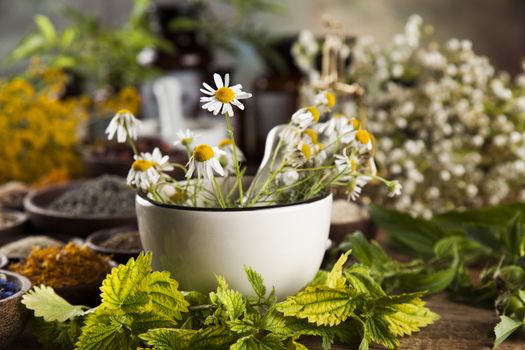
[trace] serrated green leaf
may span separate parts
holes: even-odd
[[[306,318],[309,322],[321,325],[335,326],[346,320],[352,313],[356,306],[353,294],[346,290],[338,290],[323,286],[316,286],[314,287],[308,287],[294,296],[291,296],[281,303],[277,304],[277,309],[286,316],[291,316],[301,318]]]
[[[140,335],[140,338],[145,341],[149,346],[153,346],[157,350],[221,350],[226,348],[232,343],[236,341],[235,337],[226,327],[213,327],[196,330],[169,328],[152,329],[146,333]]]
[[[399,345],[399,340],[393,335],[389,329],[389,325],[387,321],[383,318],[379,317],[370,317],[366,319],[365,326],[365,336],[367,343],[373,343],[381,345],[388,349],[396,349]]]
[[[327,276],[326,285],[330,288],[344,288],[345,286],[346,280],[343,275],[343,268],[346,262],[351,251],[348,251],[340,256],[339,258],[330,272]]]
[[[82,306],[76,306],[72,305],[55,293],[52,288],[43,285],[35,287],[23,296],[22,302],[28,309],[33,311],[35,316],[41,317],[48,322],[56,321],[61,322],[75,318],[75,317],[84,315],[84,311],[89,308]]]
[[[261,297],[259,298],[263,298],[266,294],[266,287],[263,280],[262,276],[257,272],[248,266],[244,266],[244,269],[248,279],[251,285],[257,296]]]
[[[147,277],[151,271],[151,253],[141,253],[136,261],[132,258],[128,261],[126,265],[120,265],[111,272],[102,283],[101,291],[102,303],[105,307],[112,309],[119,309],[124,308],[130,311],[135,311],[148,303],[148,292],[145,283],[147,283]]]
[[[281,338],[273,334],[268,334],[261,339],[259,346],[260,350],[287,350],[287,348],[285,347]]]
[[[119,350],[132,348],[131,335],[122,324],[116,322],[112,322],[108,324],[106,323],[91,324],[83,327],[82,332],[76,345],[76,349],[81,350],[97,350],[101,349],[108,350]]]
[[[40,317],[36,317],[32,319],[31,326],[33,334],[37,337],[39,343],[44,345],[46,348],[53,349],[68,350],[73,349],[81,333],[81,328],[83,324],[83,317],[77,317],[70,321],[66,322],[56,322],[58,321],[49,322]]]
[[[210,300],[214,303],[223,306],[230,320],[234,320],[238,318],[245,312],[246,308],[245,301],[241,293],[228,288],[228,285],[223,277],[218,277],[218,283],[219,285],[215,293],[210,293]]]
[[[187,312],[189,304],[185,299],[181,292],[178,289],[178,282],[170,277],[170,273],[165,271],[163,272],[155,271],[148,276],[148,281],[150,290],[149,295],[151,299],[153,312],[168,319],[173,319],[180,320],[182,316],[182,313]]]
[[[368,294],[372,297],[378,297],[386,295],[386,294],[378,283],[372,278],[370,274],[369,269],[361,265],[354,264],[343,272],[348,283],[349,287],[355,290],[356,292]]]
[[[252,336],[247,336],[242,338],[241,338],[236,342],[230,346],[229,350],[259,350],[259,347],[256,338]]]
[[[439,319],[439,316],[425,307],[425,303],[418,297],[408,302],[403,302],[390,307],[395,311],[384,316],[389,325],[389,328],[393,335],[397,337],[401,337],[406,335],[410,335],[415,332]]]
[[[524,322],[517,320],[515,320],[505,315],[501,315],[499,323],[494,327],[495,338],[493,348],[495,349],[500,345],[512,334],[523,326]]]

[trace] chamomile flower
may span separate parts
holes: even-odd
[[[138,133],[138,129],[141,123],[130,111],[126,109],[122,109],[117,112],[110,122],[108,126],[105,131],[108,136],[108,140],[112,140],[116,134],[117,138],[117,142],[121,143],[125,143],[128,139],[128,137],[136,141]]]
[[[360,176],[353,179],[353,180],[349,182],[347,188],[348,198],[352,200],[353,201],[357,200],[360,196],[362,191],[362,189],[367,183],[369,179],[369,178],[364,176]]]
[[[305,129],[318,122],[320,117],[320,113],[318,109],[312,105],[308,107],[302,108],[297,111],[292,115],[291,120],[293,125],[297,126],[302,129]]]
[[[158,148],[155,148],[152,153],[147,152],[134,156],[134,161],[128,174],[127,179],[128,186],[129,185],[145,191],[149,189],[158,182],[161,177],[162,172],[173,170],[173,166],[169,163],[169,156],[163,156]]]
[[[314,104],[320,108],[324,110],[330,110],[334,107],[336,103],[336,99],[335,95],[332,91],[326,90],[320,92],[314,96]]]
[[[189,196],[188,195],[185,189],[180,187],[173,183],[163,183],[158,185],[156,189],[158,194],[162,200],[169,203],[178,204],[184,204],[187,200]]]
[[[174,146],[176,146],[180,145],[184,147],[190,147],[192,144],[200,135],[196,134],[192,131],[189,129],[185,129],[187,130],[179,130],[176,135],[177,135],[178,140],[174,142]]]
[[[372,137],[370,133],[368,131],[361,129],[356,132],[355,137],[356,142],[360,147],[364,147],[367,151],[371,151],[373,148]]]
[[[390,181],[387,186],[388,188],[388,195],[389,197],[393,197],[401,195],[402,185],[396,180],[392,181]]]
[[[314,148],[312,144],[308,142],[301,141],[298,145],[293,146],[289,148],[287,157],[286,155],[288,164],[295,168],[299,168],[309,162],[312,158],[314,154]]]
[[[299,180],[299,174],[295,169],[287,167],[277,174],[276,177],[277,182],[284,184],[285,186],[289,186],[293,184]]]
[[[212,147],[206,144],[202,144],[195,147],[188,163],[188,170],[185,177],[190,179],[194,172],[196,172],[198,177],[203,177],[208,180],[211,180],[214,176],[214,172],[221,176],[224,176],[224,170],[220,163],[220,157],[226,154],[217,147]]]
[[[199,101],[204,103],[202,108],[211,112],[215,115],[220,114],[218,113],[224,114],[228,113],[229,116],[233,116],[234,112],[232,106],[233,104],[243,111],[244,105],[238,100],[250,98],[253,95],[242,91],[242,85],[240,84],[229,86],[229,74],[225,74],[224,81],[219,74],[215,73],[213,78],[217,89],[213,89],[208,83],[203,83],[204,88],[199,89],[201,92],[208,96],[201,97]]]
[[[219,142],[218,147],[225,153],[219,157],[220,163],[224,170],[226,175],[233,174],[235,173],[235,162],[234,151],[233,147],[236,147],[237,156],[240,163],[246,160],[246,159],[243,153],[239,148],[233,145],[231,139],[224,139]]]

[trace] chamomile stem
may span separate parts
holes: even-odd
[[[138,156],[138,151],[134,142],[130,134],[127,126],[125,126],[125,128],[127,136],[128,143],[129,143],[133,151],[134,155]]]
[[[217,193],[219,201],[219,203],[221,206],[221,208],[225,208],[225,204],[223,196],[219,186],[217,182],[215,177],[213,175],[212,179],[214,184],[216,188]]]
[[[232,141],[233,152],[235,167],[235,171],[238,185],[239,193],[239,197],[240,207],[243,207],[243,202],[244,202],[243,198],[242,177],[240,171],[239,163],[237,153],[237,148],[234,137],[234,133],[231,122],[230,117],[228,113],[225,113],[227,124],[228,131],[230,135],[231,143]]]

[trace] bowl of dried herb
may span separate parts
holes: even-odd
[[[131,257],[136,258],[143,250],[139,232],[137,227],[130,226],[108,229],[98,231],[87,237],[86,242],[89,248],[102,254],[112,256],[112,259],[119,263],[125,264]]]
[[[21,303],[22,296],[31,288],[31,284],[29,280],[19,274],[4,270],[0,270],[0,349],[4,349],[15,340],[24,328],[28,315],[26,309]]]
[[[17,263],[9,265],[9,269],[26,277],[35,285],[45,285],[54,288],[57,293],[72,304],[97,305],[100,301],[98,288],[105,277],[116,264],[108,257],[100,254],[90,249],[85,245],[80,245],[72,242],[62,246],[52,246],[45,248],[35,247],[27,258]]]
[[[41,231],[85,237],[95,231],[107,228],[129,225],[136,225],[136,217],[134,199],[135,192],[126,185],[125,179],[114,176],[103,176],[92,180],[72,182],[65,184],[47,187],[29,194],[24,201],[24,207],[28,213],[31,224]]]

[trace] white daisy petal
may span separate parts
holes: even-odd
[[[221,76],[218,74],[216,72],[213,76],[214,80],[215,83],[217,88],[222,88],[224,86],[222,80]]]

